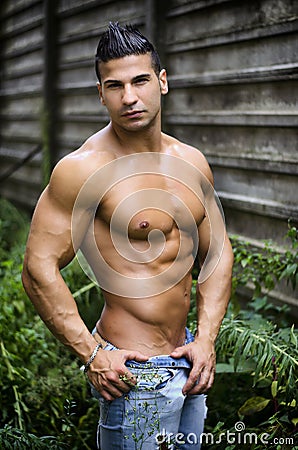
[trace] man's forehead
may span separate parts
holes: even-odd
[[[100,62],[99,67],[101,75],[101,81],[103,82],[109,78],[120,81],[125,78],[130,78],[132,79],[144,73],[154,73],[152,65],[151,53],[147,53],[143,55],[131,55],[120,58],[114,59],[107,62]]]

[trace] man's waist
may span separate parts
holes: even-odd
[[[146,369],[146,368],[150,369],[159,368],[185,368],[190,369],[192,366],[190,362],[184,357],[178,358],[174,358],[168,355],[157,355],[159,356],[154,356],[150,358],[145,362],[139,362],[132,360],[126,361],[125,365],[130,368],[142,369]]]
[[[128,367],[140,368],[141,369],[157,367],[170,368],[188,368],[188,369],[192,367],[191,363],[184,357],[178,358],[174,358],[167,354],[162,354],[149,357],[148,361],[142,362],[138,362],[134,360],[127,360],[125,364]],[[92,333],[96,341],[101,344],[103,349],[110,350],[115,350],[120,349],[112,343],[103,338],[96,328],[95,328]],[[185,327],[185,336],[184,345],[185,345],[193,341],[193,336],[189,329]]]

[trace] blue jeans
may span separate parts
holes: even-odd
[[[162,443],[166,443],[168,449],[200,450],[200,436],[203,431],[206,414],[206,396],[202,394],[188,396],[182,395],[182,388],[187,380],[191,365],[189,361],[184,358],[173,358],[167,355],[161,355],[149,358],[148,362],[142,363],[130,360],[126,362],[126,366],[137,377],[137,385],[128,393],[112,401],[107,401],[100,396],[96,390],[92,387],[92,394],[99,399],[100,411],[100,418],[98,428],[98,450],[152,450],[159,449]],[[194,340],[191,334],[187,328],[185,344]],[[108,343],[104,350],[116,350],[116,347]]]

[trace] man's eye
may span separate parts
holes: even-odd
[[[149,82],[148,78],[139,78],[141,79],[137,79],[135,82],[135,84],[145,84],[148,80]]]
[[[116,83],[112,83],[111,85],[110,83],[107,87],[110,89],[116,89],[120,87],[120,84]]]

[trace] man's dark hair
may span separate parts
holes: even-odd
[[[118,22],[110,22],[108,28],[101,36],[98,45],[95,57],[95,69],[98,79],[101,80],[99,68],[99,62],[107,62],[111,60],[120,58],[131,55],[142,55],[151,52],[152,66],[157,76],[159,75],[161,68],[159,56],[153,45],[137,28],[131,25],[126,25],[125,27],[121,27]]]

